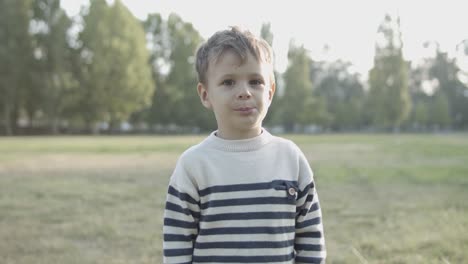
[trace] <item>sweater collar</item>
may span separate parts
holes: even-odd
[[[247,139],[235,140],[228,140],[217,137],[216,134],[217,131],[212,132],[207,138],[205,142],[209,146],[215,148],[219,150],[230,152],[245,152],[254,151],[259,149],[270,142],[273,137],[269,132],[262,128],[262,133],[255,137]]]

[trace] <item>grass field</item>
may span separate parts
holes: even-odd
[[[117,136],[113,137],[46,137],[0,138],[0,263],[81,263],[162,263],[162,215],[169,176],[180,153],[189,146],[200,141],[204,137]],[[323,210],[329,263],[468,263],[468,134],[452,134],[448,135],[339,135],[287,136],[295,141],[307,156],[314,171]]]

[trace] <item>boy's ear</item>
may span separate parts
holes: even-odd
[[[271,104],[276,88],[276,83],[273,82],[270,87],[269,92],[268,90],[269,96],[269,100]]]
[[[210,101],[209,100],[207,90],[205,86],[205,85],[200,82],[199,82],[197,86],[197,91],[201,101],[202,105],[209,109],[212,109],[212,106]]]

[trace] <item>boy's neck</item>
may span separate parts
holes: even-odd
[[[214,134],[218,137],[222,139],[229,140],[237,140],[248,139],[253,138],[258,136],[262,133],[262,129],[260,126],[259,128],[243,131],[231,132],[233,131],[224,131],[218,128],[217,132]]]

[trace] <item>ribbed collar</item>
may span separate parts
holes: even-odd
[[[247,139],[235,140],[228,140],[217,137],[216,134],[217,131],[212,132],[205,140],[204,143],[211,147],[215,148],[219,150],[230,152],[245,152],[254,151],[259,149],[270,142],[273,137],[269,132],[262,128],[262,133],[255,137]]]

